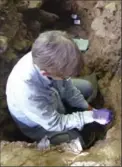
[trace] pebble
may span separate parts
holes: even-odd
[[[72,166],[102,166],[100,164],[93,161],[88,161],[84,162],[86,161],[81,162],[77,161],[79,162],[74,162],[74,163],[70,165]]]
[[[116,6],[115,2],[112,2],[108,4],[104,7],[112,13],[116,11]]]
[[[5,36],[0,35],[0,54],[4,53],[7,49],[8,47],[8,38]]]
[[[105,6],[105,2],[103,1],[98,1],[95,7],[96,8],[103,8]]]
[[[29,8],[30,9],[38,7],[39,4],[39,7],[41,7],[43,3],[43,0],[30,0],[29,3],[28,9]]]

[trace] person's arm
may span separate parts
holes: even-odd
[[[32,98],[30,99],[25,101],[26,105],[26,108],[24,109],[24,113],[31,121],[36,123],[41,126],[48,131],[62,131],[69,130],[75,128],[79,129],[79,130],[83,128],[84,124],[88,123],[93,122],[93,113],[88,111],[82,112],[77,112],[72,114],[68,114],[66,115],[58,113],[57,111],[53,109],[51,105],[46,102],[45,99],[36,98],[34,101],[34,98]]]
[[[85,99],[83,95],[81,94],[80,90],[77,89],[72,83],[71,79],[68,80],[64,82],[66,83],[65,86],[65,95],[64,97],[67,102],[73,107],[82,108],[85,110],[92,110],[92,108]]]

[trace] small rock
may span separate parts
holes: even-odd
[[[0,54],[4,53],[7,49],[8,47],[8,38],[4,36],[0,35]]]
[[[96,8],[104,8],[105,4],[105,2],[103,1],[98,1],[95,7]]]
[[[97,17],[101,15],[101,10],[97,8],[96,8],[94,12],[96,18],[97,15]]]
[[[75,162],[72,164],[70,165],[73,166],[101,166],[101,164],[97,163],[93,161],[85,161],[87,162],[83,161],[85,162]],[[102,166],[103,166],[104,165],[102,165]]]
[[[31,41],[24,39],[22,40],[15,40],[13,44],[13,48],[17,51],[22,52],[29,49],[30,46],[31,48]]]
[[[17,57],[13,50],[11,49],[9,49],[5,54],[5,56],[4,57],[6,62],[9,62],[16,59]]]
[[[84,156],[85,156],[89,154],[89,152],[83,152],[79,155]]]
[[[61,153],[63,153],[65,151],[61,148],[57,148],[57,151]]]
[[[38,145],[37,144],[36,142],[32,143],[27,143],[27,147],[30,148],[34,148]]]
[[[30,0],[29,3],[29,4],[28,8],[32,9],[33,8],[40,8],[42,6],[43,2],[42,0]]]
[[[29,5],[29,0],[23,0],[21,1],[16,5],[18,10],[21,11],[27,9]]]
[[[5,21],[5,17],[2,17],[1,15],[0,20],[1,21]]]
[[[103,29],[104,25],[103,24],[103,18],[99,17],[98,17],[94,19],[91,25],[91,28],[95,31],[100,30],[98,29]]]
[[[108,4],[105,6],[105,9],[109,10],[111,13],[115,12],[117,10],[115,2],[112,2]]]

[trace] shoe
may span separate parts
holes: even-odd
[[[94,122],[95,123],[92,123],[85,125],[83,129],[80,133],[80,135],[81,135],[84,142],[84,148],[83,146],[84,151],[86,149],[88,149],[95,144],[95,142],[101,139],[104,139],[105,135],[105,126],[99,124]]]
[[[72,147],[73,150],[79,150],[81,151],[90,147],[95,142],[96,136],[95,132],[92,131],[89,127],[90,126],[88,126],[84,128],[82,132],[80,132],[76,129],[71,130],[67,132],[59,133],[56,134],[48,138],[50,140],[50,144],[54,145],[58,145],[62,144],[65,145],[62,143],[67,143],[68,148],[69,147]]]

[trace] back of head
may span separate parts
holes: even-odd
[[[37,39],[35,41],[32,47],[32,55],[34,64],[35,64],[41,69],[39,70],[44,70],[50,74],[52,74],[63,77],[76,76],[81,72],[81,67],[82,69],[84,64],[82,56],[78,48],[71,38],[70,38],[66,32],[58,31],[46,31],[48,32],[41,33]]]

